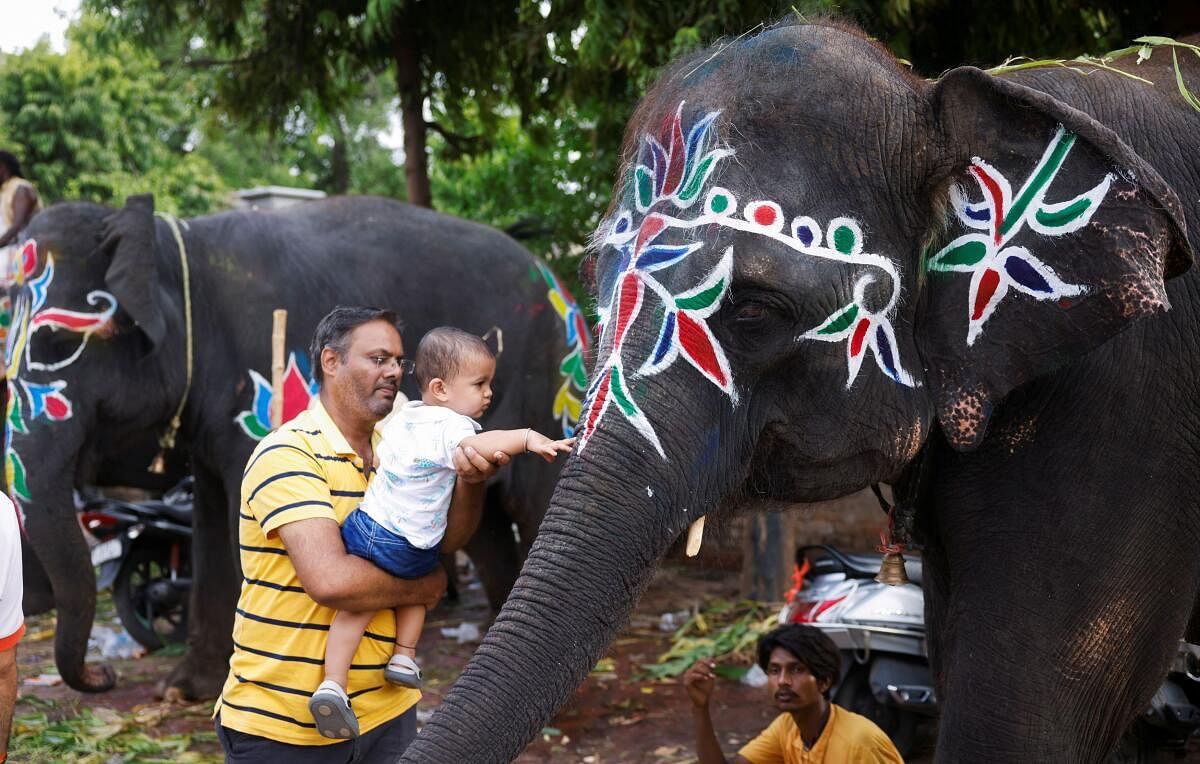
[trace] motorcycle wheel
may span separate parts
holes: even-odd
[[[135,544],[129,551],[113,584],[113,600],[121,623],[133,638],[149,651],[157,650],[168,644],[185,642],[187,634],[187,612],[188,594],[184,593],[179,603],[163,608],[150,601],[147,588],[154,582],[170,578],[170,547],[165,545]],[[190,560],[190,550],[186,548],[180,551],[183,559]]]
[[[833,697],[833,702],[848,710],[866,717],[875,723],[892,741],[901,755],[906,758],[910,755],[916,743],[918,719],[918,715],[912,712],[879,702],[872,693],[869,681],[869,666],[854,665],[850,670]]]

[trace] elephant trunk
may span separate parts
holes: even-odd
[[[41,552],[52,551],[52,556],[41,560],[43,570],[52,590],[56,611],[55,658],[58,671],[67,685],[81,692],[100,692],[110,690],[115,684],[115,672],[105,664],[85,664],[88,641],[93,623],[96,605],[95,571],[91,563],[90,551],[78,523],[72,491],[80,447],[72,445],[71,431],[58,423],[52,435],[43,427],[28,435],[18,435],[9,447],[9,463],[21,465],[13,471],[21,478],[14,481],[12,491],[23,512],[24,529],[30,545]],[[36,470],[26,471],[27,466],[36,466]]]
[[[512,761],[570,696],[626,621],[635,602],[667,548],[699,513],[674,505],[670,490],[655,491],[651,486],[663,483],[662,476],[631,471],[597,477],[598,443],[592,443],[583,457],[576,456],[568,463],[517,583],[479,649],[430,722],[407,752],[404,761]],[[580,466],[588,461],[586,478]]]

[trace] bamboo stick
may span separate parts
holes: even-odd
[[[285,366],[284,358],[285,350],[287,314],[286,309],[275,309],[273,313],[272,346],[271,378],[272,394],[270,409],[270,425],[272,430],[276,429],[282,424],[283,404],[283,382]]]

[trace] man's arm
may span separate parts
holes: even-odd
[[[13,241],[19,232],[27,226],[31,218],[35,203],[33,194],[28,187],[22,186],[15,191],[12,202],[13,224],[0,237],[0,246],[6,246]]]
[[[427,576],[411,580],[395,578],[365,559],[346,553],[337,521],[326,518],[307,518],[280,526],[277,532],[307,594],[320,604],[340,610],[359,612],[383,609],[406,605],[423,605],[428,608],[435,606],[446,587],[445,573],[440,566]]]
[[[698,760],[699,764],[729,764],[720,747],[710,714],[709,704],[715,685],[715,663],[709,660],[698,660],[684,674],[683,683],[691,701]],[[734,761],[739,763],[747,761],[739,756]]]
[[[454,464],[458,476],[447,517],[447,526],[441,546],[442,553],[453,552],[463,547],[475,532],[481,520],[486,481],[511,460],[510,456],[502,450],[494,450],[490,460],[473,447],[460,445],[454,452]]]

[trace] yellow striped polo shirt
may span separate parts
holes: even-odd
[[[318,400],[312,407],[263,439],[252,455],[242,479],[239,532],[241,566],[244,577],[235,617],[229,675],[216,706],[224,727],[290,744],[317,745],[336,743],[317,733],[306,702],[324,677],[323,664],[328,628],[336,610],[318,604],[306,594],[276,530],[282,525],[309,518],[332,518],[340,524],[362,499],[368,483],[360,460]],[[348,690],[362,734],[399,716],[418,702],[421,693],[385,683],[382,672],[393,651],[395,628],[393,610],[380,610],[370,622],[351,664]]]

